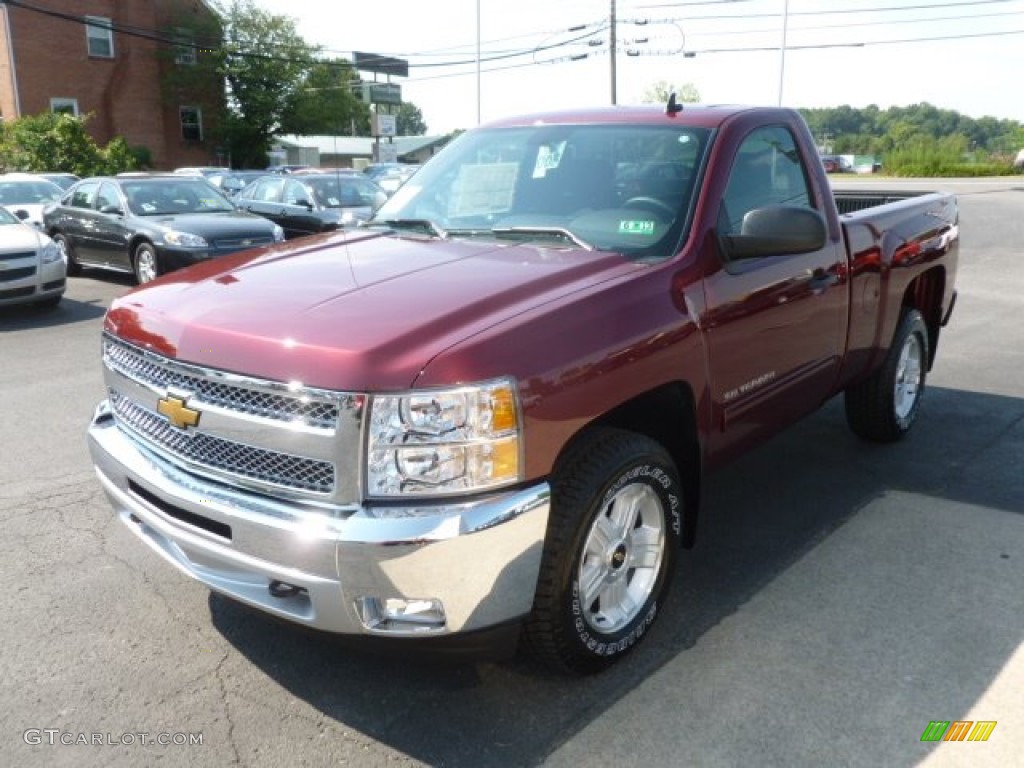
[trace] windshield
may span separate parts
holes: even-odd
[[[330,208],[351,207],[375,207],[386,201],[386,194],[372,182],[358,176],[342,174],[304,175],[303,180],[313,191],[320,205]]]
[[[27,181],[11,181],[0,183],[0,205],[7,205],[22,204],[33,205],[44,204],[58,199],[61,195],[60,188],[47,181]]]
[[[475,131],[465,134],[429,162],[378,211],[375,222],[425,221],[446,235],[494,236],[532,239],[543,238],[646,257],[671,256],[683,233],[694,183],[708,142],[708,130],[674,125],[539,125],[526,127]]]
[[[121,183],[130,209],[134,214],[142,216],[171,215],[187,213],[225,212],[236,210],[231,202],[211,184],[203,179],[183,176],[180,180],[175,178],[142,180]]]

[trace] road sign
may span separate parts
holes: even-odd
[[[373,104],[384,104],[399,105],[402,103],[401,94],[401,85],[394,83],[363,82],[362,87],[362,95],[364,103]]]
[[[357,70],[402,77],[408,77],[408,61],[381,55],[355,51],[353,55],[353,66]]]

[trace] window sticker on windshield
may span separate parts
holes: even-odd
[[[453,195],[449,205],[449,215],[456,217],[487,214],[509,210],[512,205],[519,166],[516,162],[466,165],[462,166],[453,186]]]
[[[340,205],[340,201],[337,197],[329,197],[327,201],[329,206],[336,207]]]
[[[156,206],[151,203],[144,203],[140,206],[144,212],[152,212],[156,210]]]
[[[643,235],[650,236],[655,234],[656,221],[651,220],[620,220],[618,230],[618,234]]]

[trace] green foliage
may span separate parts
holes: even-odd
[[[370,136],[370,112],[368,107],[358,96],[355,90],[358,86],[359,78],[346,59],[335,59],[316,63],[309,67],[281,116],[280,133],[303,135],[347,135]]]
[[[68,172],[81,176],[104,175],[134,169],[137,164],[125,141],[118,136],[104,147],[98,147],[85,128],[89,116],[77,117],[64,113],[48,112],[33,116],[27,116],[0,124],[0,165],[6,170]]]
[[[228,114],[221,131],[235,166],[252,167],[264,164],[272,136],[281,130],[289,105],[293,104],[312,65],[315,48],[307,44],[298,33],[294,21],[288,17],[275,15],[259,8],[250,0],[232,0],[218,4],[224,36],[223,46],[208,54],[227,85]]]
[[[1024,147],[1024,127],[1016,121],[986,117],[974,119],[951,110],[943,110],[926,103],[880,110],[875,104],[859,110],[846,105],[833,108],[800,110],[819,145],[832,154],[872,154],[883,157],[885,171],[893,175],[950,176],[992,175],[1012,172],[1012,159],[1018,148]]]
[[[676,84],[666,80],[659,80],[649,86],[645,91],[642,98],[642,103],[667,103],[671,93],[676,92],[677,102],[696,103],[701,100],[700,94],[696,86],[691,83]]]
[[[153,167],[153,161],[151,149],[143,145],[129,146],[129,150],[134,158],[135,164],[138,169],[149,169]]]
[[[116,137],[105,146],[99,150],[102,171],[102,175],[114,175],[123,171],[132,170],[138,167],[136,156],[125,140],[121,137]]]
[[[422,113],[420,109],[410,102],[403,102],[399,108],[396,117],[396,128],[398,136],[421,136],[426,135],[428,129],[426,124],[423,119]]]

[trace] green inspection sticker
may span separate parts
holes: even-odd
[[[618,234],[645,235],[653,235],[655,231],[656,222],[651,220],[620,220],[618,230]]]

